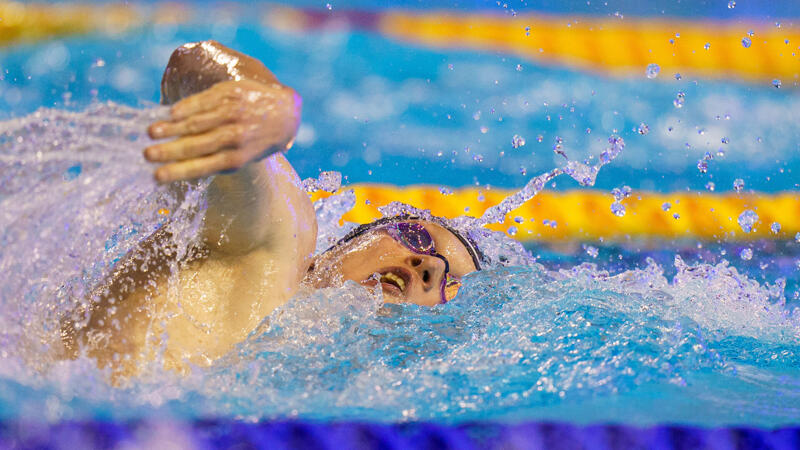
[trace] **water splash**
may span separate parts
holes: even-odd
[[[311,193],[321,191],[332,193],[336,191],[341,187],[342,177],[341,172],[331,171],[322,171],[317,178],[307,178],[302,181],[302,187],[306,192]]]
[[[0,194],[0,268],[10,275],[0,295],[0,410],[9,417],[55,421],[88,418],[134,419],[154,415],[186,419],[224,417],[252,420],[287,418],[393,421],[531,420],[620,421],[641,425],[663,421],[705,424],[737,423],[745,413],[752,425],[787,423],[799,417],[796,368],[800,363],[800,314],[785,307],[784,281],[763,285],[724,262],[691,264],[675,257],[673,277],[651,259],[642,267],[610,272],[590,263],[548,271],[517,242],[482,228],[472,229],[497,264],[485,271],[468,275],[458,300],[432,309],[410,305],[383,305],[380,295],[352,282],[338,288],[303,292],[269,316],[238,348],[209,368],[195,368],[184,378],[163,370],[156,361],[139,377],[120,389],[111,387],[91,359],[54,362],[42,371],[14,350],[24,332],[30,336],[24,349],[33,358],[42,357],[41,340],[57,331],[57,313],[69,310],[115,261],[156,228],[170,226],[184,249],[192,245],[203,206],[202,185],[181,199],[152,182],[152,167],[141,159],[141,148],[150,141],[138,131],[165,112],[159,108],[139,111],[113,105],[99,105],[83,113],[43,110],[37,115],[2,124],[0,135],[3,185]],[[346,190],[314,204],[320,224],[319,252],[348,229],[337,225],[340,217],[355,204],[354,192]],[[541,179],[566,173],[581,182],[588,182],[623,149],[622,139],[613,138],[597,163],[569,164],[535,178],[504,209],[544,186]],[[381,209],[384,214],[406,211],[425,214],[395,203]],[[782,407],[761,407],[764,398],[774,399]],[[664,394],[662,403],[652,403],[653,392]],[[597,248],[586,246],[589,257],[597,257]],[[616,402],[618,408],[602,407],[608,401]],[[480,223],[487,216],[462,223]]]
[[[507,213],[519,207],[544,189],[547,183],[562,174],[567,174],[584,186],[592,186],[596,179],[597,174],[602,167],[612,161],[621,153],[625,146],[624,140],[617,136],[613,136],[608,139],[609,145],[601,154],[598,162],[592,165],[568,159],[567,164],[561,168],[557,168],[533,178],[521,189],[503,200],[498,204],[487,209],[481,217],[472,223],[472,227],[483,226],[493,223],[502,223]],[[463,223],[469,220],[462,218],[459,222]]]
[[[138,110],[113,104],[93,105],[83,113],[42,109],[29,116],[0,124],[0,238],[0,270],[10,275],[0,287],[0,302],[3,308],[0,341],[15,342],[17,350],[38,353],[29,347],[53,344],[61,319],[89,301],[91,291],[109,272],[114,265],[143,239],[164,226],[171,235],[179,259],[194,245],[202,214],[196,214],[202,206],[204,184],[185,184],[176,190],[156,185],[152,174],[154,167],[143,160],[141,150],[150,142],[144,131],[149,123],[166,116],[164,108]]]

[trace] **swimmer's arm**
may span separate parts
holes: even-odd
[[[162,80],[162,102],[173,103],[170,120],[154,123],[149,130],[153,138],[178,138],[148,148],[144,155],[151,161],[167,163],[156,171],[156,178],[163,182],[186,180],[222,172],[229,172],[217,175],[208,190],[208,208],[204,230],[204,237],[210,251],[226,255],[246,254],[254,249],[268,247],[273,250],[300,251],[299,255],[284,254],[288,258],[304,261],[313,250],[316,234],[316,219],[308,197],[300,187],[300,180],[290,164],[281,153],[290,147],[299,121],[301,100],[292,89],[279,83],[272,73],[259,61],[214,42],[183,45],[173,53]]]

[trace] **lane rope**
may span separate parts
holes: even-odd
[[[727,193],[675,192],[671,193],[635,192],[622,202],[626,210],[624,217],[615,215],[610,207],[614,199],[609,193],[593,190],[575,190],[563,192],[542,192],[524,205],[508,214],[504,223],[490,226],[493,230],[508,232],[510,227],[516,227],[513,237],[521,241],[557,242],[602,240],[608,242],[621,242],[640,239],[688,239],[734,241],[744,241],[758,239],[792,239],[800,230],[800,193],[788,192],[771,194],[759,193]],[[356,206],[343,216],[343,220],[364,224],[381,216],[376,208],[396,200],[430,211],[436,215],[450,218],[462,215],[480,216],[486,208],[496,204],[515,191],[508,190],[468,188],[454,189],[452,194],[444,195],[434,186],[411,186],[403,187],[373,184],[353,184],[343,188],[353,190],[356,196]],[[744,232],[737,219],[746,210],[752,210],[760,217],[749,233]],[[323,191],[312,194],[313,200],[331,195]],[[777,234],[770,229],[774,222],[781,226]]]
[[[145,24],[202,22],[219,15],[235,17],[260,17],[263,25],[293,31],[344,26],[377,32],[396,39],[436,48],[456,48],[509,53],[545,65],[566,67],[608,75],[642,77],[650,63],[659,64],[663,78],[677,73],[710,79],[731,79],[766,84],[778,79],[783,87],[797,86],[800,81],[800,26],[791,21],[703,20],[600,17],[568,15],[528,14],[511,15],[432,11],[311,10],[274,6],[245,6],[233,3],[222,3],[215,6],[220,14],[203,14],[184,2],[163,2],[144,7],[135,7],[123,3],[102,5],[86,4],[57,4],[8,2],[0,0],[0,46],[23,42],[31,42],[93,32],[120,33]],[[750,45],[742,45],[746,37]]]

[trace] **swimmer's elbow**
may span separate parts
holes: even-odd
[[[181,99],[202,91],[221,81],[232,79],[227,67],[220,64],[218,56],[231,51],[214,40],[189,43],[180,46],[173,51],[163,74],[161,85],[163,104],[171,104]]]

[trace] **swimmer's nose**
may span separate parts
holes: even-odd
[[[406,262],[419,276],[422,281],[424,290],[428,291],[435,287],[440,286],[445,269],[445,263],[441,259],[434,256],[417,254],[408,257]]]

